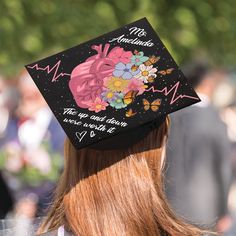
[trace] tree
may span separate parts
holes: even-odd
[[[65,1],[56,0],[52,1],[44,0],[39,1],[35,0],[0,0],[0,7],[1,11],[0,18],[0,72],[6,75],[13,76],[26,64],[41,58],[68,48],[95,37],[138,19],[146,16],[154,27],[161,38],[178,63],[182,64],[186,61],[193,57],[207,58],[212,64],[232,67],[236,65],[236,29],[235,25],[236,15],[236,10],[234,7],[235,0],[220,1],[208,0],[196,1],[198,0],[147,0],[143,1],[135,0],[100,0],[63,0]]]

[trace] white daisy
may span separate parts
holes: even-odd
[[[148,83],[148,79],[149,77],[153,77],[156,78],[156,76],[155,72],[157,72],[157,69],[152,67],[154,66],[153,65],[149,66],[144,66],[146,65],[142,64],[139,66],[140,72],[141,73],[139,73],[135,76],[136,78],[141,80],[145,83]]]

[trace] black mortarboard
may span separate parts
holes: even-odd
[[[79,45],[26,66],[28,71],[64,130],[72,143],[78,149],[88,146],[100,149],[108,149],[125,148],[139,140],[154,128],[159,126],[168,114],[193,104],[200,100],[151,26],[146,18],[142,19]]]

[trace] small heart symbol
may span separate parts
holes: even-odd
[[[75,133],[77,138],[79,139],[79,141],[80,143],[85,135],[86,135],[87,131],[83,131],[81,132],[77,132]]]
[[[95,136],[96,135],[93,130],[92,132],[91,130],[90,135],[91,138]]]

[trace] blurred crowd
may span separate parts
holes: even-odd
[[[1,194],[0,209],[0,219],[4,219],[33,218],[44,215],[52,196],[52,192],[63,165],[63,153],[64,133],[39,91],[26,71],[24,71],[13,80],[7,80],[2,77],[0,79],[0,190]],[[5,227],[3,223],[7,221],[1,221],[0,230]]]
[[[184,69],[186,74],[202,101],[195,105],[171,115],[172,122],[167,149],[167,155],[165,175],[165,188],[170,204],[179,216],[195,224],[208,229],[216,229],[226,235],[236,235],[236,93],[236,82],[234,73],[222,70],[210,68],[203,64],[193,63]],[[25,218],[30,219],[43,216],[52,198],[52,193],[59,175],[63,167],[63,146],[65,134],[45,102],[29,75],[24,71],[16,78],[10,81],[0,76],[0,190],[1,194],[0,209],[0,219],[14,219]],[[4,221],[0,221],[0,230],[6,227]]]
[[[236,89],[233,74],[224,70],[217,68],[214,69],[203,63],[192,63],[184,67],[184,73],[202,101],[187,108],[174,113],[171,117],[172,123],[167,148],[167,162],[165,174],[165,184],[167,196],[171,205],[178,215],[193,224],[209,230],[216,230],[230,236],[236,235],[235,209],[236,203],[236,195],[235,191],[236,181],[236,128]]]

